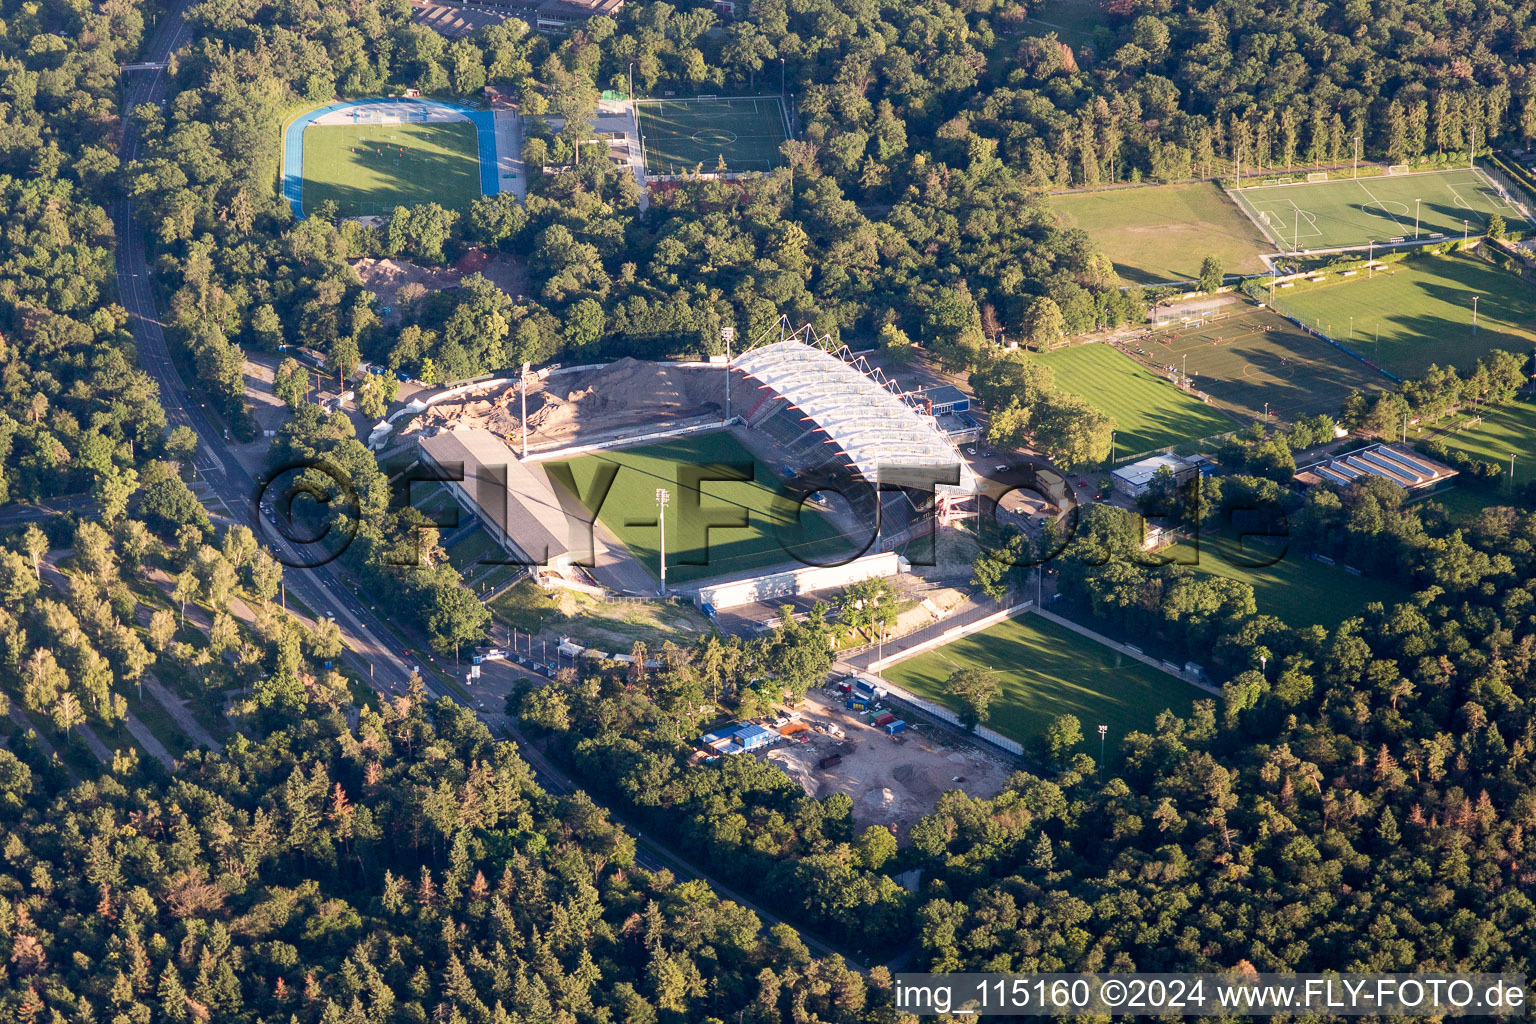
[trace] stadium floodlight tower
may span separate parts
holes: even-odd
[[[665,515],[671,496],[669,490],[663,487],[658,487],[655,491],[658,509],[658,523],[660,530],[660,548],[659,561],[661,596],[667,596],[666,573],[665,526]]]
[[[730,376],[731,356],[731,344],[735,336],[735,328],[731,326],[723,326],[719,332],[725,349],[725,385],[724,422],[729,422],[731,415]]]

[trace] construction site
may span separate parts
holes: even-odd
[[[1001,792],[1012,770],[1003,757],[970,745],[950,745],[934,726],[918,725],[892,736],[872,723],[884,708],[857,714],[844,709],[842,694],[834,690],[814,690],[797,712],[810,727],[805,741],[782,744],[769,751],[765,757],[803,787],[807,794],[821,799],[836,793],[848,794],[853,803],[853,818],[858,827],[894,824],[898,840],[905,845],[911,826],[932,811],[941,794],[957,789],[977,798],[989,798]]]
[[[723,417],[725,368],[698,364],[648,362],[627,357],[602,366],[545,370],[528,376],[526,383],[527,445],[529,452],[548,451],[718,421]],[[406,422],[402,437],[440,430],[484,429],[503,439],[511,447],[519,450],[523,443],[524,384],[515,380],[468,394],[459,399],[435,403]]]

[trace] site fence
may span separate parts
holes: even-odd
[[[952,726],[962,732],[975,737],[1015,757],[1023,756],[1023,748],[1021,744],[984,726],[979,725],[968,731],[957,714],[942,706],[916,695],[897,685],[882,681],[882,688],[886,691],[888,698],[909,706],[932,718]]]

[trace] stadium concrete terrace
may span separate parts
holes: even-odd
[[[336,102],[302,113],[287,125],[284,135],[284,155],[282,169],[283,193],[290,204],[296,219],[303,219],[304,135],[308,128],[368,124],[405,124],[470,122],[476,129],[482,195],[492,195],[500,192],[494,111],[474,109],[445,101],[411,97],[381,97]]]
[[[734,361],[733,368],[756,379],[775,396],[797,408],[843,452],[867,481],[880,481],[880,465],[893,469],[958,467],[959,485],[938,485],[940,494],[973,494],[980,487],[973,472],[938,429],[933,420],[843,360],[819,348],[796,340],[785,340],[751,350]]]

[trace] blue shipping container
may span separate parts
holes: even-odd
[[[895,735],[906,730],[908,726],[904,720],[899,720],[886,725],[885,730],[888,735]]]

